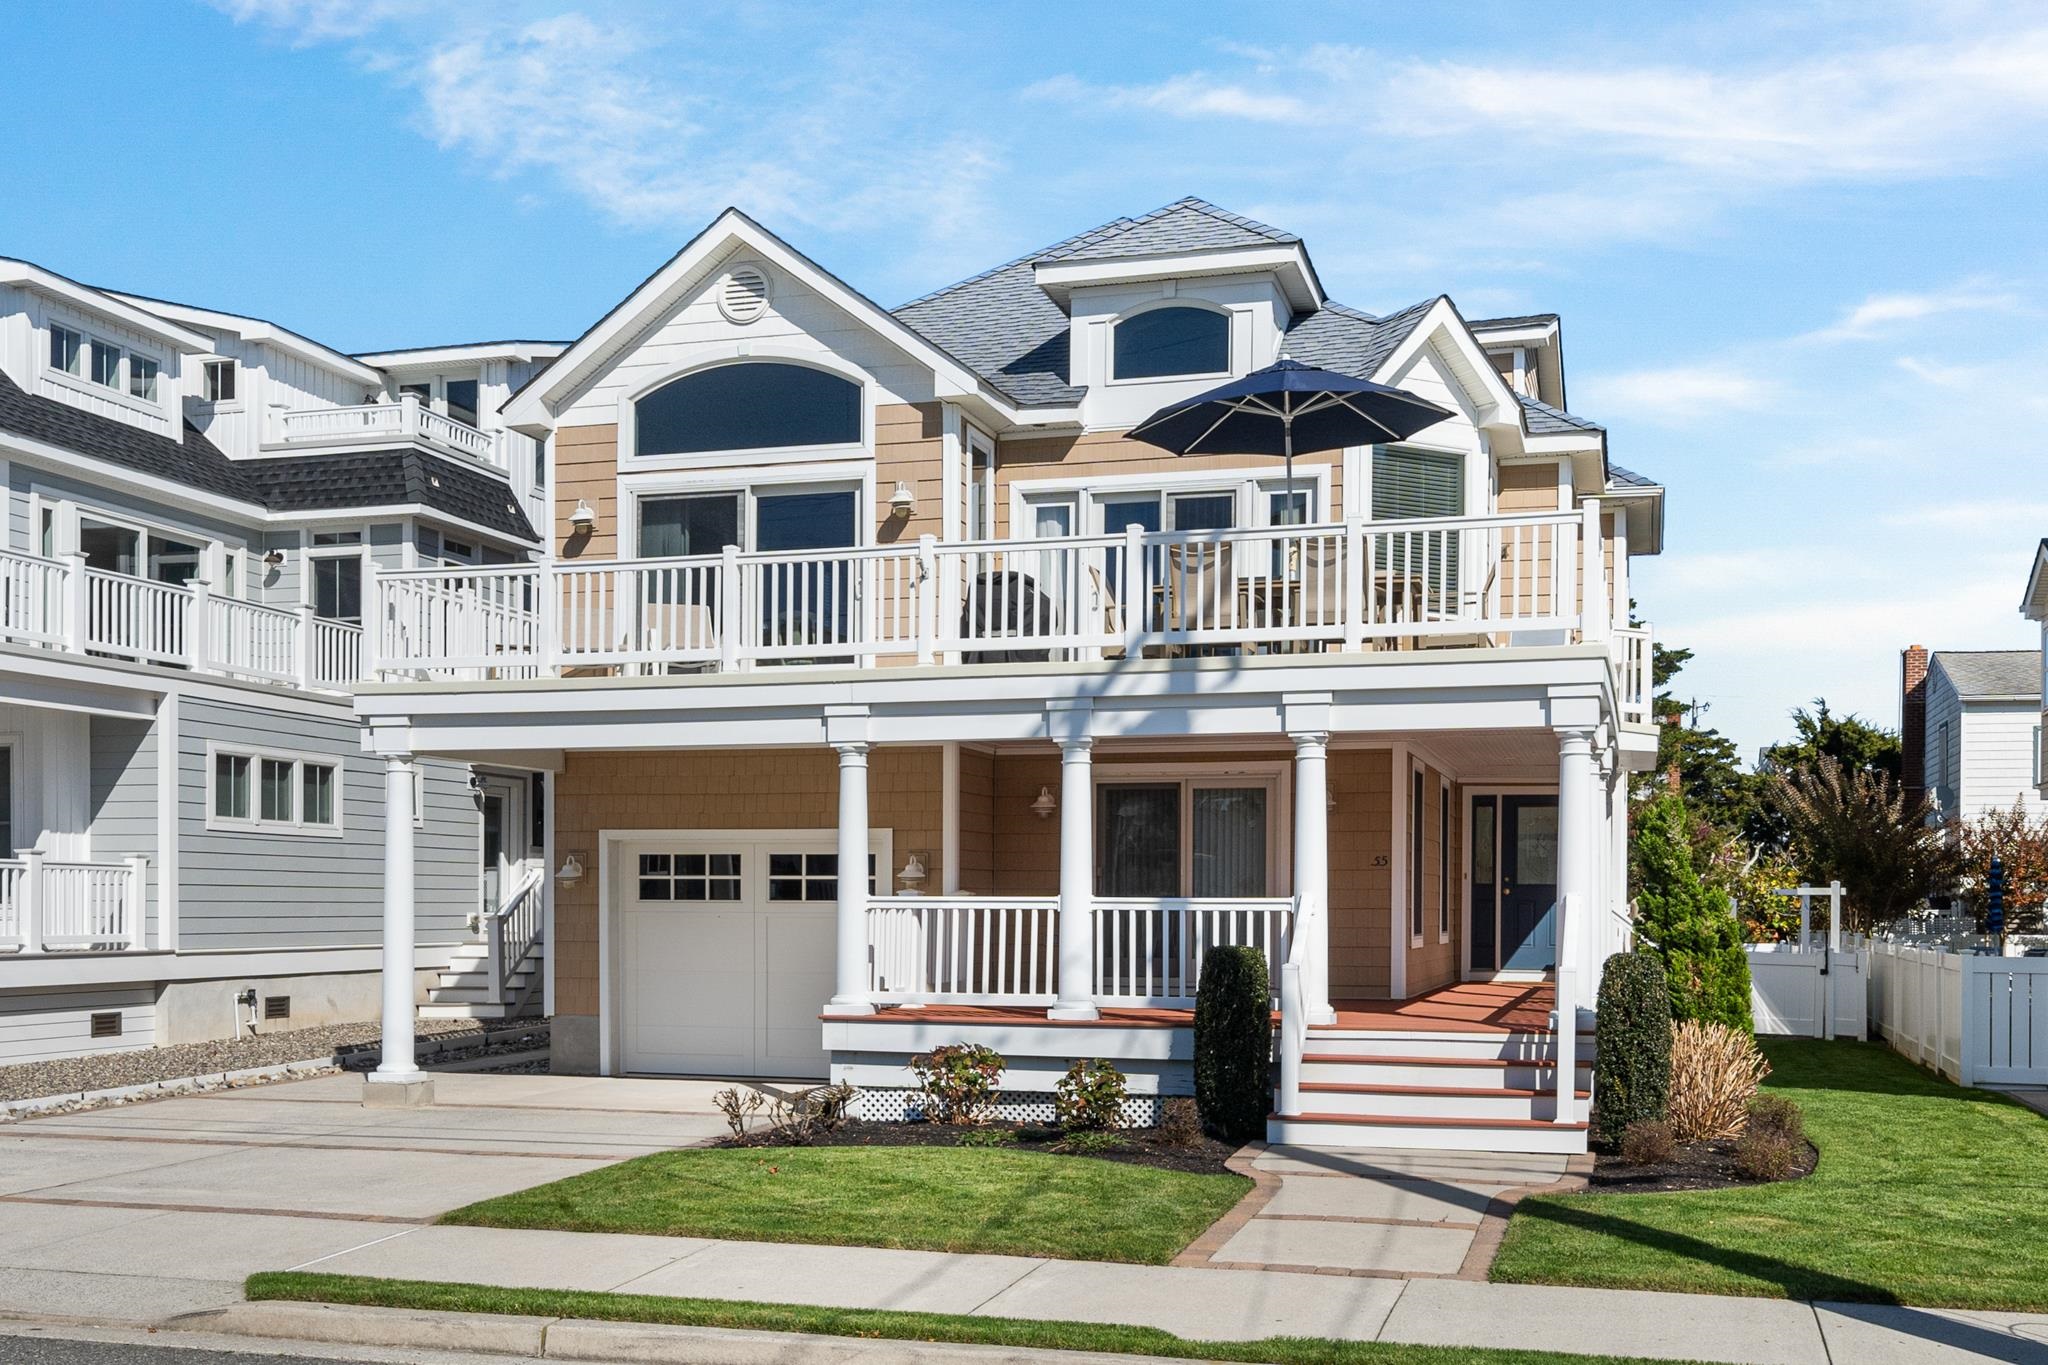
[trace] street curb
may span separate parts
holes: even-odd
[[[378,1044],[351,1044],[336,1048],[327,1056],[227,1071],[213,1071],[126,1086],[0,1101],[0,1123],[62,1111],[122,1104],[302,1078],[351,1070],[350,1062],[381,1054]],[[491,1046],[524,1036],[549,1034],[549,1026],[545,1023],[524,1027],[506,1027],[477,1034],[438,1035],[417,1041],[414,1058],[423,1062],[443,1053]]]
[[[163,1330],[353,1345],[506,1354],[537,1358],[649,1365],[1012,1365],[1059,1361],[1075,1365],[1160,1365],[1161,1357],[1032,1348],[548,1318],[262,1300],[175,1317],[160,1324]]]

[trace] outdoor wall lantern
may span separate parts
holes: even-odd
[[[573,533],[588,534],[596,528],[598,518],[594,509],[584,499],[580,499],[568,518]]]
[[[889,503],[891,515],[907,519],[916,516],[916,496],[911,484],[906,480],[898,480]]]
[[[914,851],[909,854],[903,867],[897,875],[897,881],[912,891],[916,891],[928,879],[928,870],[926,858],[923,854]]]
[[[268,567],[273,569],[281,567],[285,563],[286,556],[282,549],[274,548],[267,551],[263,556],[262,562]]]
[[[1042,786],[1040,792],[1031,806],[1031,810],[1042,820],[1050,817],[1057,810],[1057,802],[1049,786]]]
[[[573,852],[566,855],[560,868],[555,875],[557,882],[564,887],[571,886],[580,881],[584,875],[584,867],[577,855]]]

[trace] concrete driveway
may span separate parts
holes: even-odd
[[[435,1106],[413,1110],[362,1107],[360,1076],[345,1075],[29,1120],[0,1128],[0,1311],[141,1322],[239,1300],[242,1280],[255,1271],[295,1266],[398,1235],[457,1207],[651,1152],[699,1143],[725,1131],[710,1098],[725,1082],[440,1073]]]

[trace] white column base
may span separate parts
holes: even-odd
[[[1099,1008],[1092,1004],[1057,1004],[1047,1010],[1047,1018],[1051,1021],[1077,1021],[1082,1022],[1098,1020],[1101,1016]]]
[[[424,1107],[434,1103],[434,1079],[426,1073],[392,1074],[374,1072],[365,1077],[362,1102],[365,1107]]]
[[[1324,1005],[1319,1008],[1312,1007],[1306,1011],[1308,1021],[1312,1026],[1319,1025],[1331,1025],[1337,1023],[1337,1016],[1334,1008],[1328,1005]]]
[[[864,1001],[835,1001],[826,1004],[820,1013],[827,1017],[854,1017],[871,1016],[877,1013],[877,1008],[873,1003]]]

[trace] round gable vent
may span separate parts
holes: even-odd
[[[769,299],[769,283],[764,272],[753,265],[739,265],[730,270],[720,284],[718,292],[718,306],[724,317],[736,324],[747,324],[759,319],[767,311]]]

